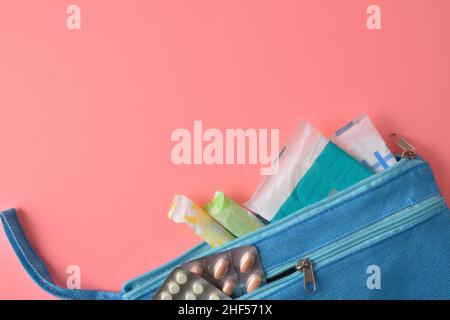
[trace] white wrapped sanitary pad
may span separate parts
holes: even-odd
[[[277,174],[266,176],[253,195],[251,199],[244,204],[248,208],[252,211],[260,215],[268,221],[272,220],[284,203],[289,197],[298,184],[301,179],[311,167],[317,158],[325,148],[329,141],[307,121],[301,121],[295,132],[281,152],[279,158],[275,161],[279,161],[279,169]]]
[[[396,159],[375,127],[368,116],[363,113],[333,134],[331,138],[333,142],[352,156],[364,164],[374,172],[376,173],[384,170],[396,163]]]

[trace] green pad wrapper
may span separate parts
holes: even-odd
[[[255,216],[247,210],[233,201],[233,200],[227,197],[223,192],[217,191],[214,197],[205,207],[207,213],[231,233],[235,236],[239,237],[260,228],[265,225]]]

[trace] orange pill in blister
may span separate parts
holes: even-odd
[[[247,252],[241,257],[240,262],[240,272],[244,273],[248,272],[252,268],[255,261],[255,256],[254,254],[250,252]]]
[[[229,260],[225,258],[220,258],[216,263],[214,267],[214,278],[217,279],[221,279],[224,277],[228,270],[229,266]]]
[[[260,287],[261,283],[262,280],[260,276],[256,274],[253,274],[248,278],[247,283],[247,292],[249,293]]]
[[[222,291],[229,296],[231,296],[232,295],[234,291],[235,285],[234,281],[231,279],[229,279],[225,281],[222,287]]]
[[[194,264],[194,265],[190,267],[190,271],[196,275],[198,276],[202,276],[203,272],[203,267],[199,264]]]

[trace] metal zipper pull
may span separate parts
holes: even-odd
[[[394,133],[390,135],[390,137],[393,143],[403,150],[402,155],[401,153],[402,159],[406,157],[410,159],[415,159],[417,155],[417,150],[402,136],[398,134]]]
[[[306,258],[301,260],[296,264],[295,269],[300,272],[303,272],[304,276],[304,289],[309,293],[314,293],[316,290],[316,283],[314,275],[312,261],[311,263],[310,259]]]

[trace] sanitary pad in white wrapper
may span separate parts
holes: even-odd
[[[289,140],[286,146],[282,150],[278,159],[279,163],[279,169],[276,175],[266,176],[253,195],[251,199],[244,204],[247,208],[261,216],[268,221],[272,220],[283,204],[287,200],[302,178],[311,167],[317,158],[328,144],[329,140],[324,137],[308,122],[302,121],[292,137]]]
[[[374,172],[381,172],[396,163],[396,159],[375,127],[367,115],[363,113],[333,134],[331,138],[333,142],[352,156],[363,163]]]

